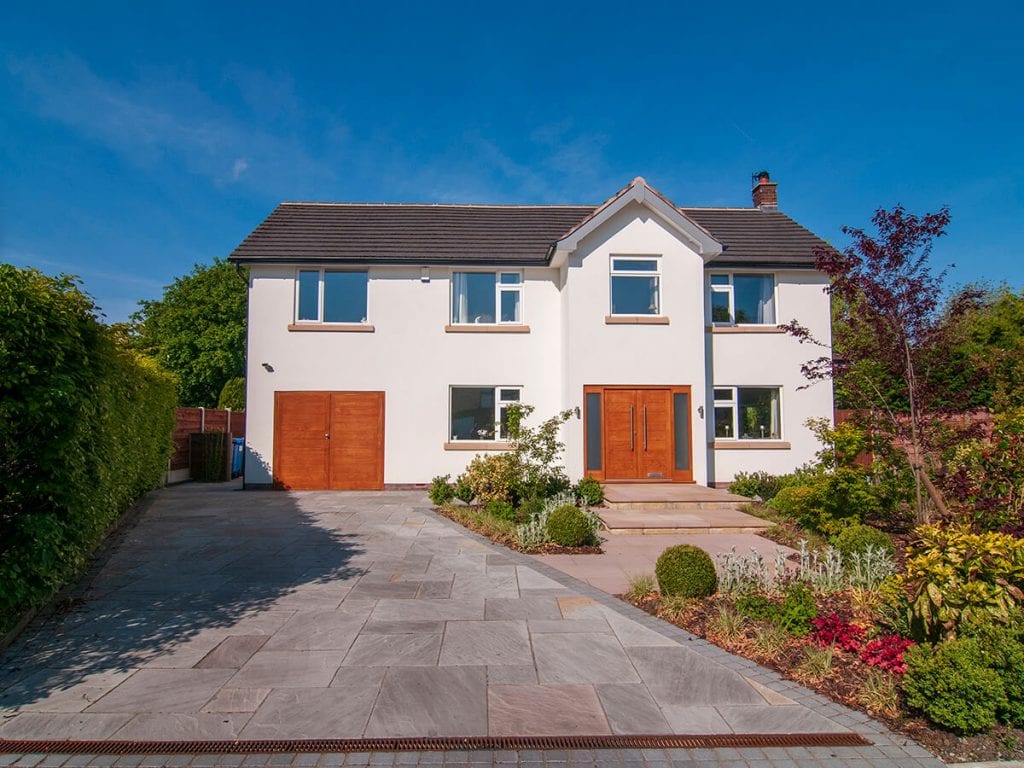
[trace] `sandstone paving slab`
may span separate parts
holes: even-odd
[[[260,635],[238,635],[228,637],[202,658],[194,667],[204,669],[237,669],[241,667],[258,651],[262,648],[267,641],[267,637]]]
[[[64,740],[87,739],[104,739],[112,737],[115,732],[131,718],[132,714],[98,713],[47,713],[25,712],[10,720],[0,727],[0,738],[9,739],[57,739]]]
[[[366,737],[457,736],[487,735],[488,730],[486,669],[482,667],[393,668],[387,670],[382,686],[365,732]]]
[[[789,733],[818,733],[847,731],[848,728],[803,706],[770,706],[734,705],[726,706],[720,705],[715,708],[735,733],[762,733],[777,732],[782,729]]]
[[[220,689],[208,703],[202,708],[202,712],[223,713],[235,713],[254,712],[272,690],[268,688],[230,688],[226,687]]]
[[[305,651],[320,650],[347,651],[358,635],[361,628],[366,621],[372,608],[368,605],[358,606],[353,602],[338,610],[302,610],[291,615],[285,624],[276,631],[264,647],[265,651],[278,650]]]
[[[277,651],[263,650],[258,652],[238,671],[228,670],[231,687],[288,688],[308,688],[327,687],[343,661],[344,653],[336,651]],[[202,670],[212,672],[215,670]]]
[[[362,628],[360,632],[361,636],[377,634],[443,634],[446,622],[425,620],[419,621],[385,621],[369,620]]]
[[[233,670],[156,669],[138,671],[89,707],[87,711],[113,713],[198,712],[229,679],[234,674]]]
[[[730,725],[720,712],[715,707],[701,706],[672,705],[662,707],[662,712],[667,721],[673,733],[689,735],[698,734],[726,734],[734,732]],[[744,733],[760,733],[763,731],[744,731]]]
[[[589,735],[610,734],[611,730],[593,686],[587,685],[511,685],[491,685],[488,689],[488,721],[491,735],[500,736],[537,735],[565,735],[582,734]]]
[[[538,678],[536,668],[533,663],[520,665],[488,665],[487,670],[487,679],[489,685],[501,683],[538,683]]]
[[[68,686],[60,682],[63,676],[59,670],[43,669],[31,673],[16,684],[0,691],[0,709],[6,710],[73,713],[82,711],[125,680],[134,673],[135,669],[102,671],[87,674],[78,678],[75,685]]]
[[[667,733],[672,731],[661,710],[644,684],[602,684],[595,687],[612,732],[616,734],[634,734]]]
[[[533,664],[530,640],[525,621],[496,621],[451,621],[447,623],[439,661],[440,666],[523,665]]]
[[[173,741],[180,740],[233,740],[238,738],[242,728],[251,717],[251,713],[206,713],[184,714],[178,713],[142,714],[134,716],[114,734],[114,739],[149,739]]]
[[[362,635],[357,639],[343,661],[343,666],[350,667],[428,666],[437,666],[441,648],[442,634],[431,634],[415,633],[407,634]]]
[[[351,683],[339,688],[273,691],[240,732],[240,736],[245,739],[314,738],[359,738],[364,731],[379,690],[379,682],[368,680],[360,685]]]
[[[487,598],[484,618],[489,621],[498,620],[537,619],[557,619],[562,617],[554,596],[531,596],[533,597],[495,598]]]
[[[637,683],[642,682],[623,648],[615,638],[606,634],[542,634],[533,636],[533,646],[539,680],[543,683]]]
[[[729,704],[752,704],[766,705],[764,698],[738,673],[718,664],[711,663],[689,649],[678,647],[634,647],[626,649],[632,664],[661,707]]]
[[[484,619],[484,599],[461,601],[438,599],[404,600],[385,598],[378,601],[371,614],[371,619],[381,621],[465,620]]]

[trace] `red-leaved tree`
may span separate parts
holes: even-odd
[[[917,521],[926,521],[930,515],[925,493],[941,515],[949,513],[943,495],[932,478],[938,470],[932,437],[942,432],[942,414],[956,408],[954,393],[936,391],[930,371],[944,359],[942,351],[949,342],[950,319],[974,303],[972,292],[962,292],[941,310],[946,269],[934,274],[928,262],[934,240],[944,234],[951,218],[947,208],[921,216],[909,214],[900,205],[890,210],[878,209],[871,219],[877,234],[846,226],[842,230],[852,241],[843,251],[830,247],[816,250],[816,268],[830,277],[829,291],[841,311],[833,326],[833,346],[828,353],[801,366],[804,374],[811,381],[835,377],[858,408],[869,409],[879,417],[874,427],[904,454],[915,479]],[[828,348],[795,320],[783,327],[798,340]]]

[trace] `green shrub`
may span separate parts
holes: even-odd
[[[961,734],[972,734],[987,730],[996,724],[999,713],[1007,711],[1008,703],[1001,676],[985,664],[984,653],[977,640],[965,639],[946,642],[934,647],[922,645],[911,648],[905,655],[907,670],[904,676],[904,691],[908,705],[920,711],[932,722]]]
[[[764,471],[748,473],[744,472],[737,473],[733,481],[728,488],[729,492],[735,494],[751,498],[759,497],[763,502],[767,502],[774,498],[783,487],[786,482],[786,478],[772,475]]]
[[[516,512],[516,517],[518,522],[523,523],[530,521],[539,515],[543,510],[545,499],[538,496],[531,496],[522,500]]]
[[[592,521],[584,512],[573,504],[565,504],[553,510],[548,516],[546,530],[548,537],[557,544],[570,547],[581,546],[592,542],[594,535]]]
[[[845,562],[849,563],[855,553],[863,553],[869,544],[891,556],[895,555],[895,548],[890,537],[882,531],[872,526],[860,523],[856,523],[845,527],[834,538],[832,544],[840,552]]]
[[[663,551],[656,563],[655,571],[660,591],[663,596],[702,597],[713,594],[717,586],[717,577],[713,561],[705,551],[697,547],[685,544],[670,547]]]
[[[577,499],[588,506],[595,506],[603,502],[604,498],[604,492],[599,481],[591,477],[584,477],[574,486],[573,491]]]
[[[875,516],[880,510],[880,502],[867,472],[859,466],[849,467],[839,467],[830,471],[806,472],[798,475],[791,484],[781,488],[768,505],[773,509],[796,520],[802,526],[813,531],[829,534],[837,533],[846,525],[862,522],[865,518]]]
[[[1001,713],[1001,719],[1008,723],[1019,727],[1024,725],[1024,617],[1018,616],[1007,625],[990,623],[964,626],[963,631],[964,636],[975,639],[985,657],[986,665],[997,673],[1002,680],[1007,702],[1005,711]]]
[[[521,478],[521,467],[515,455],[510,453],[491,454],[474,456],[461,479],[472,490],[474,499],[483,504],[493,500],[515,502],[519,493]]]
[[[161,483],[170,454],[176,400],[174,379],[151,360],[120,347],[112,331],[96,320],[96,308],[71,277],[48,278],[35,270],[0,264],[0,585],[0,633],[10,628],[24,611],[43,602],[77,572],[120,514],[135,500]]]
[[[475,494],[473,487],[469,485],[464,475],[457,477],[454,489],[454,496],[458,499],[466,504],[470,504],[474,500]]]
[[[782,600],[773,619],[774,623],[791,635],[800,637],[808,634],[811,628],[811,621],[819,616],[813,591],[806,584],[799,582],[791,582],[784,590]]]
[[[229,408],[234,411],[244,411],[245,407],[246,387],[246,381],[244,377],[236,377],[227,380],[221,390],[218,399],[217,407],[223,409]]]
[[[757,621],[771,621],[774,617],[776,613],[776,607],[767,596],[760,594],[746,594],[738,596],[735,602],[736,610],[744,617]]]
[[[1007,622],[1020,612],[1024,587],[1024,540],[996,532],[974,533],[964,525],[926,525],[916,529],[917,538],[911,543],[905,571],[900,580],[903,593],[897,600],[907,607],[912,636],[919,641],[935,641],[956,636],[961,625],[967,623]]]
[[[450,475],[436,476],[432,479],[428,494],[431,501],[435,506],[440,506],[452,500],[456,495],[455,489],[450,482]]]
[[[516,510],[510,502],[499,500],[490,500],[485,507],[485,511],[493,517],[507,522],[514,523],[517,521]]]

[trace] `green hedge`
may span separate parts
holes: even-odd
[[[0,264],[0,586],[0,632],[9,630],[25,610],[38,605],[76,574],[114,521],[135,500],[160,483],[170,453],[176,396],[174,379],[153,362],[119,346],[111,330],[96,319],[96,306],[71,277],[47,277],[37,271]]]

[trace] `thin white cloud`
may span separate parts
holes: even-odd
[[[234,162],[232,168],[232,178],[234,181],[238,181],[242,175],[249,167],[248,161],[244,158],[237,158]]]

